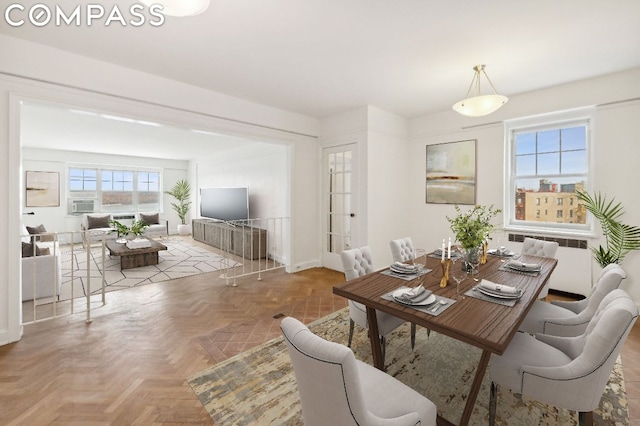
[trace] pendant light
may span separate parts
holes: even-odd
[[[463,115],[475,117],[483,116],[493,113],[508,101],[508,97],[497,94],[495,88],[488,77],[484,69],[485,65],[478,65],[473,68],[475,73],[467,93],[466,98],[456,103],[452,106],[453,110]],[[483,74],[494,93],[482,95],[481,88],[481,83],[480,81]]]

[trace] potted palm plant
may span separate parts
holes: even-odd
[[[175,198],[176,202],[172,202],[171,205],[181,221],[177,228],[180,235],[189,235],[191,232],[190,226],[186,222],[186,217],[190,209],[191,201],[190,202],[191,192],[191,188],[187,179],[183,179],[176,182],[174,186],[169,191],[165,191],[165,193]]]
[[[577,198],[581,201],[584,206],[600,223],[605,240],[605,247],[601,246],[591,248],[594,258],[603,268],[609,264],[613,263],[620,264],[626,255],[631,251],[640,249],[640,227],[624,224],[619,219],[623,215],[624,211],[621,203],[614,203],[613,199],[609,200],[600,193],[595,193],[591,195],[584,191],[576,190]]]

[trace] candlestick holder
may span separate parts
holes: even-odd
[[[441,260],[441,264],[443,276],[440,282],[440,287],[443,288],[447,286],[448,285],[449,275],[449,270],[452,263],[452,259],[443,259],[445,260]]]
[[[488,250],[488,242],[485,240],[482,245],[482,252],[480,260],[480,264],[486,264],[487,260]]]

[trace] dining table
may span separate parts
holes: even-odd
[[[430,272],[421,275],[401,276],[386,268],[333,286],[333,293],[365,305],[366,309],[374,366],[381,370],[385,370],[376,316],[376,311],[381,311],[479,348],[482,352],[463,412],[458,424],[467,426],[486,370],[492,354],[500,355],[504,352],[556,266],[557,259],[525,255],[519,256],[517,262],[540,265],[539,270],[534,272],[514,270],[506,266],[513,260],[509,257],[488,255],[485,263],[480,265],[478,273],[469,275],[458,287],[452,279],[443,282],[444,266],[449,268],[449,276],[453,275],[453,268],[463,268],[461,260],[454,262],[431,253],[424,256],[424,268]],[[393,292],[404,287],[414,288],[421,285],[436,297],[432,306],[416,307],[401,303],[390,297]],[[504,285],[517,290],[520,298],[506,299],[488,296],[478,290],[481,283]],[[455,424],[439,415],[437,424]]]

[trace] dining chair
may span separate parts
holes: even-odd
[[[570,410],[578,411],[579,425],[591,425],[593,421],[593,410],[598,407],[616,360],[627,337],[638,316],[638,309],[635,303],[623,289],[616,289],[605,296],[583,334],[575,337],[567,337],[538,334],[535,337],[526,333],[517,333],[501,356],[493,355],[490,361],[489,375],[491,382],[489,412],[489,424],[494,426],[496,413],[498,386],[503,386],[526,397]]]
[[[390,245],[392,255],[394,262],[406,262],[414,259],[415,255],[415,249],[413,245],[412,241],[410,237],[407,237],[399,239],[391,240]]]
[[[528,237],[524,238],[521,254],[528,255],[551,258],[556,258],[556,253],[559,246],[558,242],[552,241],[545,241]],[[549,280],[544,286],[539,294],[538,298],[543,299],[548,295],[549,287]]]
[[[346,250],[341,253],[341,259],[346,281],[374,272],[373,256],[369,247],[365,246],[363,247]],[[386,335],[407,321],[384,312],[377,311],[376,314],[382,350],[382,360],[384,364],[386,348]],[[368,323],[367,319],[366,308],[363,304],[348,300],[348,304],[350,321],[348,342],[348,346],[351,347],[354,329],[356,324],[368,330]],[[411,348],[414,349],[415,345],[416,324],[411,323]]]
[[[568,337],[580,335],[584,332],[589,322],[597,310],[599,305],[605,296],[619,287],[626,275],[625,271],[618,264],[611,264],[604,268],[587,298],[577,301],[560,301],[554,300],[549,303],[540,300],[535,301],[520,327],[520,331],[532,334],[539,333]]]
[[[434,403],[395,378],[355,358],[354,353],[344,345],[325,340],[311,332],[303,323],[292,317],[285,317],[281,323],[281,328],[293,366],[301,403],[303,422],[305,426],[346,425],[371,425],[375,426],[392,425],[436,425],[437,408]]]

